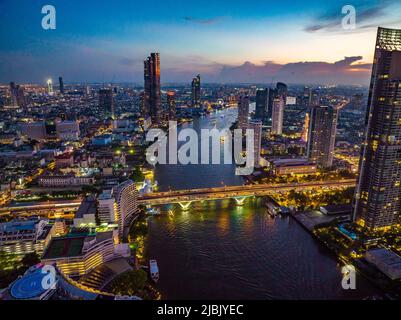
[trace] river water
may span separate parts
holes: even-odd
[[[164,299],[359,299],[375,294],[375,289],[364,279],[357,275],[356,290],[343,290],[341,284],[341,266],[327,249],[323,247],[291,217],[279,217],[273,218],[268,215],[261,199],[249,198],[243,207],[236,206],[233,200],[209,201],[192,204],[188,211],[184,211],[177,205],[163,206],[161,216],[148,218],[148,233],[145,239],[145,257],[157,259],[160,272],[160,278],[158,285]],[[235,165],[161,165],[156,167],[155,176],[161,191],[229,185],[240,185],[244,182],[241,177],[235,175]],[[227,128],[236,119],[237,113],[236,109],[228,109],[197,120],[180,128],[190,127],[198,131],[203,128]]]

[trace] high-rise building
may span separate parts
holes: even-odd
[[[265,119],[267,112],[269,97],[269,90],[267,89],[260,89],[256,91],[256,98],[255,115],[255,119],[258,119],[262,121]]]
[[[249,118],[249,97],[245,95],[241,95],[238,99],[238,128],[243,130],[243,131],[247,129],[248,128]]]
[[[53,95],[53,90],[52,79],[48,79],[47,81],[47,85],[48,93],[49,95]]]
[[[111,89],[100,89],[99,92],[99,108],[106,118],[112,117],[114,114],[114,106],[113,93]]]
[[[128,228],[138,212],[138,206],[137,201],[139,194],[135,186],[135,182],[128,180],[117,186],[115,193],[114,192],[116,202],[118,223],[119,228],[119,238],[121,242],[127,234]]]
[[[112,189],[110,190],[103,190],[102,194],[99,195],[97,199],[97,210],[100,222],[101,223],[107,223],[114,222],[118,221],[117,213],[117,209],[114,197],[113,196],[113,191]]]
[[[354,219],[359,224],[373,230],[389,227],[399,223],[399,215],[401,211],[401,107],[401,30],[378,28],[375,51],[365,123],[367,130],[364,144],[362,144],[362,150],[354,210]]]
[[[285,104],[284,100],[285,96],[283,95],[279,95],[273,100],[272,113],[272,128],[271,132],[277,135],[281,135],[283,130],[283,124],[284,108]]]
[[[305,116],[304,124],[301,136],[301,139],[305,142],[309,141],[308,140],[308,135],[310,119],[308,111]]]
[[[337,127],[338,109],[331,106],[316,106],[310,108],[310,121],[308,135],[307,155],[310,161],[316,162],[318,166],[325,168],[332,166],[334,154],[334,149]]]
[[[175,95],[175,91],[168,91],[167,94],[167,103],[169,115],[169,120],[175,120],[176,118],[176,104]]]
[[[26,101],[23,87],[19,85],[17,85],[13,82],[10,82],[11,103],[14,106],[18,106],[22,107],[26,106]]]
[[[288,95],[288,89],[287,85],[281,82],[278,82],[276,85],[276,89],[277,95],[283,97],[284,104],[286,103],[286,99]]]
[[[191,94],[192,106],[200,106],[201,102],[201,83],[200,76],[199,74],[194,78],[193,78],[191,86]]]
[[[249,128],[254,130],[254,166],[259,168],[260,164],[261,144],[262,136],[262,121],[258,120],[253,120],[249,122]]]
[[[64,86],[63,79],[60,75],[59,80],[59,89],[61,94],[64,94]]]
[[[146,112],[146,116],[150,116],[153,123],[158,123],[161,115],[162,110],[161,105],[160,68],[160,58],[159,53],[152,53],[144,62],[144,94],[143,98],[144,110]]]

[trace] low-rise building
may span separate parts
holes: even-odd
[[[96,198],[94,195],[90,195],[83,200],[80,206],[76,212],[73,221],[74,227],[95,227],[96,225],[96,215],[97,211],[96,202]]]
[[[366,252],[365,256],[366,260],[374,265],[382,272],[387,275],[390,279],[395,280],[401,278],[401,257],[395,253],[385,248],[376,248],[378,249],[373,249]]]
[[[280,175],[299,174],[313,174],[317,172],[317,166],[314,162],[310,162],[306,159],[300,158],[302,159],[281,159],[275,160],[271,162],[272,170],[274,174],[280,176]]]
[[[115,251],[115,246],[113,233],[112,231],[95,233],[87,232],[86,234],[78,233],[73,233],[63,237],[53,238],[46,250],[42,258],[42,262],[46,264],[56,264],[61,271],[68,276],[73,277],[78,277],[86,274],[95,268],[106,262],[110,261],[118,256]]]
[[[15,254],[19,258],[29,253],[35,252],[41,255],[52,238],[52,225],[50,225],[48,220],[40,219],[31,219],[26,221],[16,220],[0,224],[0,251],[2,251],[11,254]]]

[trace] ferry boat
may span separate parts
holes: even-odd
[[[149,268],[151,279],[156,283],[158,282],[159,278],[159,272],[157,262],[157,261],[153,259],[149,261]]]

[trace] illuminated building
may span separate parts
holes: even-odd
[[[153,123],[159,123],[160,118],[162,110],[161,105],[160,77],[160,58],[159,53],[152,53],[144,62],[144,94],[143,99],[144,109],[145,113],[151,117]]]
[[[308,140],[309,123],[310,121],[309,113],[306,113],[305,118],[304,124],[301,136],[301,139],[305,142],[309,141]]]
[[[101,223],[105,223],[114,222],[118,221],[117,213],[117,209],[114,197],[113,196],[113,190],[105,190],[98,196],[97,201],[97,209],[100,222]]]
[[[249,97],[244,95],[241,95],[238,99],[238,128],[243,130],[243,131],[247,129],[248,127],[249,119]]]
[[[306,159],[280,159],[272,161],[271,165],[273,173],[278,176],[284,175],[295,174],[313,174],[317,172],[317,165],[311,162]]]
[[[53,95],[53,91],[52,80],[50,79],[47,80],[47,85],[48,93],[49,95]]]
[[[176,118],[176,107],[175,92],[173,91],[168,91],[167,94],[167,103],[169,115],[169,120],[175,120]]]
[[[283,130],[283,124],[284,108],[285,104],[284,100],[284,96],[278,96],[273,100],[272,113],[272,128],[271,132],[277,135],[281,135]]]
[[[138,213],[139,214],[137,201],[139,194],[135,186],[135,182],[128,180],[117,186],[114,194],[116,203],[117,210],[117,214],[119,229],[119,237],[120,241],[122,241],[127,232],[130,225],[132,221],[136,218]]]
[[[56,122],[56,126],[57,138],[63,141],[75,141],[79,140],[80,134],[79,124],[78,121],[58,121],[60,122]]]
[[[64,94],[64,86],[63,79],[60,75],[59,80],[59,89],[61,94]]]
[[[249,128],[254,130],[254,165],[255,167],[259,167],[260,163],[261,145],[262,135],[262,122],[259,120],[249,121]]]
[[[76,186],[93,185],[95,181],[95,178],[91,177],[80,176],[68,175],[45,175],[47,176],[43,176],[39,177],[38,182],[39,186],[44,187],[65,187]]]
[[[362,144],[362,151],[354,212],[354,219],[360,224],[369,229],[378,229],[392,226],[399,223],[399,215],[401,211],[401,119],[401,30],[378,28],[375,53],[365,123],[367,130],[364,144]]]
[[[326,168],[332,166],[334,154],[334,149],[337,127],[338,109],[330,106],[317,106],[311,107],[310,114],[310,121],[308,133],[307,155],[310,161],[315,162],[320,167]]]
[[[10,254],[14,254],[21,257],[25,254],[35,252],[41,255],[52,237],[52,233],[51,231],[52,227],[47,220],[32,219],[25,221],[15,220],[0,224],[0,251],[2,251]]]
[[[193,79],[191,85],[191,94],[192,106],[200,106],[201,102],[201,83],[200,76],[199,74],[194,78]]]
[[[95,227],[96,225],[96,221],[97,205],[96,198],[94,195],[90,195],[84,199],[75,214],[73,221],[74,227]]]
[[[66,275],[72,277],[77,277],[89,273],[90,271],[104,263],[116,258],[113,231],[103,232],[94,233],[88,232],[84,233],[80,232],[75,233],[71,233],[65,236],[53,238],[46,249],[42,258],[42,262],[46,264],[56,264],[59,269]]]
[[[104,113],[105,118],[108,118],[113,117],[114,113],[114,106],[113,91],[110,89],[103,89],[99,90],[99,107],[100,111]]]

